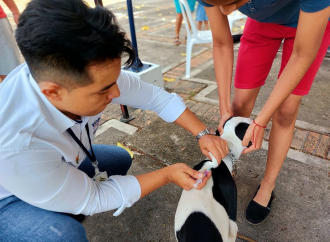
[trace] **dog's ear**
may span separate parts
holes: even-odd
[[[217,168],[213,169],[212,170],[212,176],[214,184],[212,188],[213,195],[214,199],[224,207],[228,215],[231,220],[236,221],[237,211],[237,190],[236,185],[228,168],[224,162],[221,162]]]
[[[235,128],[235,133],[238,138],[242,141],[243,141],[244,136],[249,126],[249,124],[244,122],[242,122],[238,124]],[[250,141],[247,147],[250,147],[252,144],[252,142]]]

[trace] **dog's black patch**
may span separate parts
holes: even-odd
[[[224,207],[228,215],[231,220],[236,221],[237,213],[237,191],[235,183],[225,163],[221,162],[217,168],[212,168],[212,176],[214,184],[212,188],[213,195],[214,199]],[[205,162],[210,161],[206,159],[202,161],[198,164],[193,167],[194,170],[200,170],[203,166]]]
[[[200,212],[195,212],[191,214],[190,214],[188,218],[186,220],[184,224],[179,231],[176,232],[176,236],[179,242],[223,242],[222,237],[215,225],[206,215]]]
[[[202,161],[198,164],[193,167],[193,169],[198,171],[203,167],[204,163],[209,161],[211,160],[206,159]]]
[[[213,169],[212,170],[212,176],[214,184],[212,188],[213,194],[214,199],[222,205],[225,209],[228,215],[231,220],[236,221],[237,215],[237,189],[234,181],[225,163],[221,162],[219,166],[217,168]]]
[[[249,125],[248,123],[242,123],[244,122],[240,123],[235,127],[235,133],[238,138],[243,141],[243,139],[247,129],[248,129]]]
[[[238,138],[243,141],[244,136],[249,126],[249,124],[242,122],[243,123],[239,123],[235,128],[235,133]],[[249,147],[253,144],[252,143],[250,140],[249,143],[247,147]]]

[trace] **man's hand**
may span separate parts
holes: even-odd
[[[222,158],[223,158],[227,155],[229,151],[228,149],[227,142],[219,137],[211,135],[203,135],[199,140],[200,150],[201,148],[202,153],[210,159],[211,159],[209,152],[213,153],[212,154],[217,160],[220,164]],[[201,131],[206,129],[206,125],[205,125],[187,108],[182,114],[175,122],[177,124],[189,131],[195,136]]]
[[[211,160],[213,159],[209,156],[209,152],[215,157],[219,164],[220,164],[221,161],[229,152],[227,141],[217,136],[211,135],[205,135],[199,139],[199,143],[202,153],[206,156]]]
[[[232,111],[228,112],[225,112],[221,113],[221,117],[219,123],[218,130],[221,136],[223,134],[224,130],[223,125],[224,127],[224,123],[230,118],[234,116],[233,115]]]
[[[183,163],[178,163],[167,167],[169,170],[169,181],[174,183],[182,188],[186,190],[189,190],[194,187],[192,186],[196,183],[197,179],[203,179],[202,183],[198,184],[197,188],[195,189],[200,190],[204,187],[211,176],[211,172],[208,173],[206,177],[204,177],[204,174],[191,168],[185,164]]]
[[[179,163],[148,173],[136,176],[140,184],[141,188],[141,198],[155,190],[171,182],[175,183],[177,185],[186,190],[190,190],[194,185],[197,181],[197,179],[202,179],[202,183],[198,184],[196,189],[201,190],[206,184],[211,175],[210,171],[206,177],[204,177],[204,174],[191,168],[183,163]]]

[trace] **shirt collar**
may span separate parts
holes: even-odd
[[[65,115],[50,103],[43,93],[41,93],[40,88],[39,86],[30,73],[28,76],[29,80],[30,83],[36,92],[37,94],[41,99],[46,107],[48,111],[48,113],[43,113],[43,114],[49,123],[50,123],[54,126],[62,133],[68,129],[69,128],[75,125],[75,121],[74,121]]]

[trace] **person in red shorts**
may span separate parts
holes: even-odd
[[[15,40],[13,34],[13,30],[7,18],[8,17],[0,5],[0,84],[4,80],[7,75],[20,64],[20,54]],[[18,24],[20,14],[18,8],[13,0],[2,0],[7,6],[12,13],[15,23]]]
[[[250,202],[246,210],[246,220],[253,225],[261,223],[269,215],[276,180],[291,144],[300,102],[303,96],[308,94],[314,79],[330,44],[330,26],[329,22],[330,10],[330,0],[229,0],[196,0],[201,4],[205,6],[207,15],[209,19],[213,37],[213,51],[215,72],[219,91],[219,100],[221,117],[218,128],[221,133],[224,122],[232,116],[240,116],[249,117],[252,111],[260,89],[264,84],[278,50],[284,39],[283,47],[282,62],[277,82],[262,110],[248,129],[243,141],[243,145],[247,146],[250,140],[254,144],[245,150],[244,154],[262,147],[264,129],[272,118],[272,127],[269,140],[269,146],[266,169],[264,176],[254,198]],[[237,9],[249,17],[246,23],[238,54],[235,81],[235,90],[232,104],[230,100],[230,92],[233,67],[233,44],[228,24],[227,15]]]

